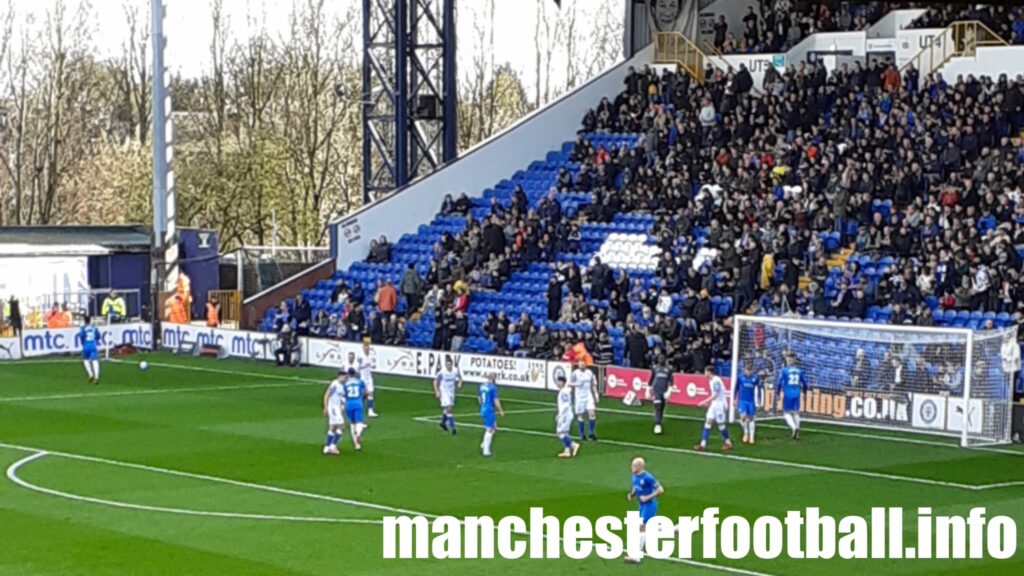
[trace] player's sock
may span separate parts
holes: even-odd
[[[744,435],[749,436],[750,432],[750,421],[746,420],[741,420],[741,427],[744,433]]]
[[[750,442],[754,442],[755,436],[756,425],[754,420],[748,421],[749,439]]]
[[[579,435],[581,439],[585,439],[586,435],[585,434],[585,422],[579,419],[577,420]]]
[[[709,438],[710,432],[710,425],[705,425],[702,431],[701,442],[700,441],[701,446],[706,446]]]
[[[330,446],[336,444],[335,435],[335,434],[329,432],[326,436],[325,442],[325,446]]]
[[[455,419],[453,414],[452,414],[448,416],[448,420],[450,428],[454,433],[455,429]]]
[[[596,419],[589,419],[589,433],[592,437],[593,436],[595,435],[596,423]]]
[[[486,430],[484,435],[483,448],[483,453],[490,453],[493,436],[494,432],[489,430]]]
[[[373,397],[369,397],[367,400],[368,408],[369,411],[373,411],[374,409],[375,404],[374,399]]]
[[[729,434],[727,426],[726,427],[724,424],[719,426],[720,433],[724,441],[729,442],[730,440]]]
[[[795,432],[797,428],[797,426],[793,416],[791,413],[784,414],[784,419],[787,425],[791,430]]]
[[[794,413],[793,416],[794,421],[795,425],[795,430],[799,431],[800,427],[800,416],[798,413]]]
[[[93,369],[93,375],[94,379],[98,381],[100,378],[100,363],[97,359],[92,361]]]
[[[646,533],[641,531],[640,538],[640,544],[637,557],[635,558],[638,560],[642,559],[645,553]]]
[[[571,437],[567,434],[563,434],[561,438],[563,444],[566,450],[570,449],[572,445],[572,441]]]
[[[87,360],[86,359],[83,363],[86,371],[89,378],[94,379],[93,372],[91,361]]]
[[[656,405],[655,410],[655,422],[657,425],[661,425],[663,420],[664,408],[664,404],[663,402]]]

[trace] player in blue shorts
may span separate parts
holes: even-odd
[[[639,550],[633,551],[627,551],[626,562],[631,563],[639,563],[642,559],[646,541],[645,526],[650,519],[657,515],[658,507],[657,498],[664,493],[664,489],[651,473],[646,470],[646,463],[643,457],[637,457],[632,460],[631,467],[631,489],[627,496],[627,500],[631,501],[635,498],[638,502],[639,512],[644,525],[641,529]]]
[[[344,384],[344,392],[346,417],[350,424],[350,431],[355,450],[361,450],[361,435],[364,428],[364,404],[367,394],[367,390],[363,381],[356,377],[356,370],[351,368],[348,371],[348,378]]]
[[[783,408],[784,418],[791,431],[791,437],[794,441],[799,439],[800,421],[800,395],[807,390],[807,385],[803,370],[796,365],[796,359],[792,352],[787,352],[784,356],[786,365],[780,372],[776,384],[776,393],[780,393],[783,400]]]
[[[753,362],[748,359],[744,364],[743,373],[738,377],[737,388],[738,399],[737,406],[741,421],[743,431],[742,443],[755,444],[755,434],[756,428],[755,419],[759,394],[763,394],[763,389],[759,375],[753,374]]]
[[[84,324],[79,330],[78,339],[81,343],[82,351],[83,363],[89,379],[89,383],[98,385],[100,377],[100,366],[98,354],[98,348],[100,337],[99,330],[91,324],[91,320],[87,315]]]
[[[491,445],[496,428],[496,414],[504,416],[504,412],[498,394],[495,373],[487,374],[487,380],[479,386],[478,399],[480,407],[480,413],[485,430],[481,446],[483,456],[488,457],[492,456]]]

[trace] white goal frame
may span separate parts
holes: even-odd
[[[971,397],[973,370],[968,368],[973,366],[973,349],[975,341],[975,331],[965,328],[925,327],[905,325],[892,325],[821,320],[799,317],[788,317],[737,315],[733,317],[730,381],[730,398],[729,421],[734,422],[736,418],[736,383],[738,378],[741,337],[741,325],[748,324],[772,325],[783,328],[790,326],[797,328],[823,328],[831,330],[847,330],[928,334],[953,336],[961,339],[965,346],[963,394],[959,398],[966,403]],[[981,446],[978,442],[970,442],[969,427],[964,423],[959,432],[906,428],[881,424],[870,426],[857,422],[839,422],[807,415],[801,419],[821,423],[870,429],[880,429],[934,436],[942,436],[959,438],[961,447]],[[1013,390],[1012,379],[1009,383],[1006,422],[1012,422]],[[1004,442],[993,441],[988,444],[999,444],[1011,442],[1010,438],[1006,438]],[[774,386],[774,382],[762,382],[763,387]]]

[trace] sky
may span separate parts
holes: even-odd
[[[210,20],[210,0],[165,0],[167,11],[166,31],[168,38],[166,61],[173,72],[188,77],[199,77],[208,67],[208,48],[212,31]],[[496,0],[495,17],[495,57],[497,63],[509,62],[523,77],[528,88],[535,83],[533,39],[539,2],[546,2],[553,9],[552,0]],[[114,55],[119,52],[126,33],[124,7],[126,3],[138,7],[144,13],[149,11],[150,0],[65,0],[70,12],[89,2],[93,15],[96,47],[101,57]],[[285,33],[292,0],[224,0],[224,9],[233,32],[240,35],[245,33],[247,11],[265,11],[269,30],[272,35]],[[479,10],[482,0],[456,0],[458,8],[459,68],[467,70],[472,51],[466,49],[471,37],[474,13]],[[11,0],[16,12],[16,24],[31,14],[40,21],[45,10],[54,0]],[[361,0],[329,0],[328,9],[340,13],[351,3],[361,6]],[[582,3],[595,2],[599,0],[576,0]],[[610,0],[617,5],[621,0]]]

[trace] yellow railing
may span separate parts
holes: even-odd
[[[903,66],[903,70],[912,65],[924,76],[938,70],[954,57],[975,57],[977,48],[981,46],[1007,46],[1007,42],[981,22],[977,21],[956,21],[935,36],[921,38],[929,43],[924,47]]]
[[[706,56],[693,42],[678,32],[658,32],[655,39],[655,63],[662,64],[675,64],[688,73],[700,83],[704,83],[704,71]]]

